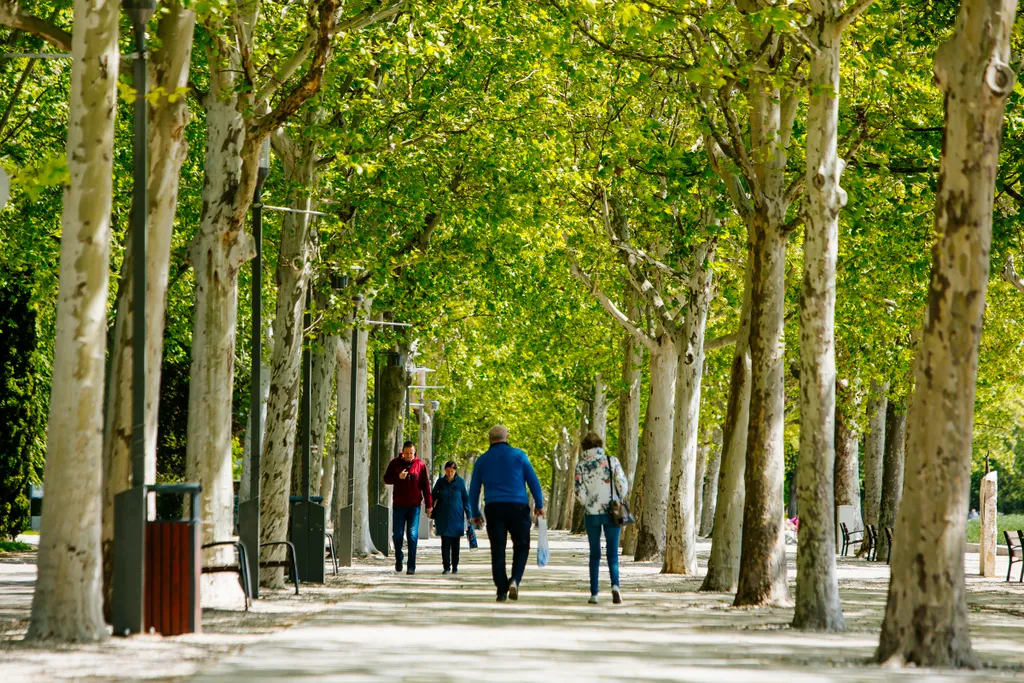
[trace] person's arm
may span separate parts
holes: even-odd
[[[577,463],[574,473],[574,491],[576,499],[583,505],[585,502],[585,494],[582,470],[581,465],[583,463]]]
[[[389,464],[386,470],[383,480],[386,485],[395,485],[398,483],[399,479],[398,475],[400,470],[397,464],[400,458],[394,458]]]
[[[480,510],[479,502],[481,486],[479,466],[479,459],[474,467],[471,479],[471,483],[469,493],[469,500],[473,519],[482,517]]]
[[[618,459],[613,456],[612,461],[613,466],[612,469],[616,479],[616,488],[621,500],[626,500],[627,498],[629,487],[628,480]]]
[[[470,505],[470,501],[468,492],[466,488],[464,480],[461,480],[460,491],[462,503],[465,513],[467,521],[473,517]]]
[[[425,508],[428,512],[432,510],[433,503],[432,500],[432,493],[429,481],[429,474],[424,464],[422,476],[420,478],[420,488],[424,498]]]
[[[524,465],[524,476],[528,487],[534,499],[536,507],[535,508],[538,513],[544,510],[544,499],[541,485],[529,459],[524,453],[522,457]]]

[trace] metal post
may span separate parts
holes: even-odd
[[[354,539],[354,487],[355,441],[358,362],[359,352],[359,331],[357,323],[360,297],[356,297],[352,320],[353,324],[351,344],[350,383],[350,404],[348,454],[348,477],[345,483],[348,503],[340,512],[338,524],[334,531],[339,547],[339,561],[342,566],[348,567],[352,566]]]
[[[255,257],[252,264],[251,301],[252,314],[251,335],[250,413],[250,499],[239,503],[239,537],[245,547],[249,570],[251,599],[259,599],[260,527],[260,504],[262,437],[262,407],[261,402],[262,364],[262,219],[263,212],[262,188],[269,173],[270,142],[268,137],[262,145],[252,208],[252,226],[255,249]]]
[[[148,161],[147,156],[147,107],[146,24],[155,11],[155,3],[148,0],[127,0],[123,6],[132,21],[136,52],[133,68],[133,83],[137,90],[133,118],[133,195],[131,219],[133,260],[132,275],[133,316],[132,321],[133,364],[132,369],[131,488],[115,496],[115,534],[113,582],[118,587],[114,593],[113,616],[114,634],[121,635],[143,632],[144,626],[146,493],[146,366],[145,359],[146,337],[146,287],[147,261],[146,238],[148,213],[147,198]]]
[[[310,497],[311,441],[311,387],[312,365],[312,351],[308,342],[303,344],[302,367],[302,420],[301,424],[302,436],[302,496],[303,502],[309,502]],[[305,312],[303,318],[303,330],[308,330],[311,325],[311,285],[307,284]]]

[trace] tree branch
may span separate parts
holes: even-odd
[[[837,33],[841,33],[846,28],[873,4],[874,0],[858,0],[846,10],[838,22],[836,26]]]
[[[592,280],[580,267],[574,252],[568,245],[567,238],[563,235],[567,245],[566,251],[570,260],[570,269],[573,277],[586,287],[589,291],[602,305],[608,314],[636,339],[645,345],[653,354],[657,349],[655,342],[644,332],[639,329],[597,286],[596,280]]]
[[[740,334],[739,332],[734,332],[717,338],[705,341],[704,346],[705,350],[715,350],[733,345],[738,341]]]
[[[23,71],[10,97],[2,117],[0,117],[0,133],[2,133],[9,123],[10,117],[25,84],[35,65],[38,60],[34,59],[30,59]]]
[[[1007,260],[1002,271],[1002,278],[1012,285],[1022,293],[1024,293],[1024,282],[1015,270],[1014,260],[1014,256],[1010,255]]]
[[[38,36],[59,49],[69,54],[72,50],[72,34],[46,20],[22,11],[18,0],[0,0],[0,24]]]

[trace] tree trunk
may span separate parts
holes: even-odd
[[[602,441],[606,441],[607,435],[607,387],[605,384],[601,373],[596,373],[594,389],[594,399],[591,405],[591,410],[590,431],[601,437]]]
[[[187,155],[188,146],[184,133],[189,114],[186,97],[182,95],[172,102],[165,95],[148,108],[148,151],[146,267],[147,272],[146,321],[146,483],[154,483],[156,474],[156,446],[162,353],[172,231],[177,201],[180,169]],[[110,353],[111,373],[105,416],[103,452],[103,568],[105,613],[111,621],[114,526],[114,496],[131,487],[132,377],[132,319],[133,315],[132,238],[129,230],[122,265],[113,343]],[[149,82],[153,92],[173,93],[187,86],[196,12],[173,1],[163,7],[157,30],[158,45],[149,62]]]
[[[800,446],[797,485],[798,504],[801,514],[798,538],[796,600],[793,628],[831,632],[846,630],[839,595],[835,556],[835,514],[832,476],[835,463],[835,389],[836,385],[835,332],[836,265],[838,250],[838,215],[847,198],[839,184],[842,167],[837,154],[839,76],[842,4],[841,0],[811,0],[813,23],[810,30],[817,49],[810,54],[807,152],[804,266],[800,311],[800,412]]]
[[[741,560],[735,606],[787,604],[789,598],[786,571],[783,492],[784,480],[784,318],[786,238],[776,220],[759,213],[751,223],[751,311],[750,334],[751,382]]]
[[[242,197],[248,186],[243,181],[243,149],[246,123],[237,108],[237,96],[223,94],[234,89],[234,80],[221,70],[203,103],[206,110],[206,155],[201,217],[198,232],[190,247],[190,258],[194,268],[195,296],[189,393],[186,462],[187,480],[201,484],[200,511],[203,543],[231,540],[233,529],[232,395],[237,314],[238,272],[243,263],[255,256],[252,237],[243,231],[244,216],[251,197]],[[202,597],[204,605],[236,593],[239,585],[225,574],[204,575]],[[229,547],[204,551],[203,565],[227,564],[233,555]]]
[[[638,449],[637,463],[630,491],[630,508],[637,520],[644,506],[644,485],[646,477],[647,447],[647,432],[646,427],[641,433],[641,439]],[[635,555],[638,538],[637,529],[639,525],[635,523],[626,527],[621,534],[622,553],[624,556]]]
[[[593,401],[583,405],[584,409],[581,412],[581,419],[579,427],[576,451],[576,462],[578,462],[578,456],[583,453],[582,443],[584,438],[589,432],[593,417]],[[581,534],[585,532],[584,511],[582,505],[577,498],[573,494],[570,516],[570,525],[568,528],[572,534]],[[569,486],[574,489],[574,473],[573,478],[570,482]],[[575,474],[575,464],[573,469]]]
[[[904,501],[896,524],[889,594],[877,656],[879,661],[924,666],[977,666],[969,637],[964,570],[965,528],[968,503],[977,366],[988,279],[994,191],[1006,99],[1014,87],[1015,75],[1009,66],[1011,35],[1017,7],[1017,0],[962,0],[953,37],[937,50],[934,79],[945,97],[946,119],[936,203],[936,235],[927,310],[918,353],[914,399],[907,422],[908,437]]]
[[[700,590],[712,592],[735,592],[737,588],[742,547],[746,460],[751,382],[751,364],[748,340],[749,336],[751,301],[751,263],[748,257],[748,261],[738,339],[735,346],[730,378],[730,390],[722,436],[722,453],[711,549],[706,576]]]
[[[875,524],[879,529],[881,537],[883,528],[879,524],[883,471],[887,408],[889,383],[872,380],[870,394],[867,404],[867,415],[868,431],[865,437],[864,460],[864,489],[863,512],[865,524]]]
[[[846,505],[854,508],[858,520],[861,520],[861,512],[859,474],[859,448],[857,436],[849,419],[840,404],[835,411],[835,452],[834,475],[834,506]],[[837,549],[833,540],[832,553]],[[801,517],[801,530],[803,527],[803,517]],[[858,527],[863,527],[862,519]],[[806,509],[802,512],[806,516]]]
[[[709,451],[710,451],[710,445],[705,441],[698,444],[694,483],[695,487],[694,494],[694,522],[695,534],[699,535],[699,531],[702,524],[703,505],[705,485],[705,477]]]
[[[286,213],[283,220],[276,274],[275,342],[271,362],[271,379],[261,465],[260,525],[262,541],[267,542],[286,541],[288,537],[290,503],[288,498],[292,493],[293,466],[296,456],[302,359],[304,335],[303,321],[310,275],[310,222],[307,214]],[[285,173],[289,186],[288,199],[290,207],[308,211],[316,166],[314,147],[308,145],[292,160],[285,154]],[[261,583],[270,587],[281,587],[284,583],[284,570],[280,568],[261,569]],[[286,559],[286,549],[280,546],[268,550],[268,560],[279,561]]]
[[[350,418],[351,377],[350,373],[353,364],[350,333],[340,338],[337,368],[337,381],[338,403],[334,449],[335,469],[334,499],[332,510],[335,529],[340,525],[340,509],[351,502],[353,509],[353,553],[361,558],[376,552],[370,536],[369,521],[369,480],[370,466],[367,425],[368,369],[367,356],[368,330],[360,329],[358,333],[358,356],[355,360],[356,378],[356,411],[355,454],[352,460],[354,466],[350,476],[349,434]],[[358,316],[363,319],[372,308],[372,299],[365,298]]]
[[[569,441],[568,429],[565,434],[565,443],[568,448],[568,475],[565,484],[564,506],[561,521],[561,528],[571,531],[573,526],[573,512],[577,503],[574,488],[575,469],[578,461],[580,442],[574,444]],[[587,406],[581,401],[578,408],[581,415],[581,423]]]
[[[334,389],[335,371],[340,340],[337,336],[327,336],[322,333],[318,335],[312,361],[312,389],[311,442],[312,446],[311,483],[312,495],[323,496],[326,509],[330,510],[328,497],[333,484],[333,470],[334,466],[333,449],[328,451],[326,447],[328,423]],[[321,300],[319,310],[326,311],[327,300]]]
[[[623,339],[622,389],[619,396],[618,415],[618,457],[627,477],[631,491],[633,488],[638,456],[639,436],[640,400],[643,354],[643,346],[632,333],[626,332]],[[626,309],[630,320],[636,320],[640,318],[636,294],[632,286],[626,284]]]
[[[704,489],[702,505],[701,524],[699,530],[699,535],[706,538],[712,535],[717,507],[717,501],[722,459],[722,429],[716,426],[712,442],[709,447],[710,455],[707,464],[707,474]]]
[[[875,561],[886,562],[889,557],[889,543],[884,531],[886,527],[892,529],[895,525],[903,491],[907,415],[905,410],[906,404],[890,400],[887,407],[882,486],[878,521],[879,537]]]
[[[651,383],[645,427],[646,458],[644,478],[643,504],[637,524],[637,545],[635,555],[635,561],[646,561],[660,558],[664,553],[666,534],[669,479],[672,457],[674,401],[678,356],[675,346],[667,333],[663,333],[656,341],[658,346],[650,353]]]
[[[109,273],[109,248],[111,237],[112,171],[117,78],[119,63],[118,34],[119,4],[102,0],[75,0],[76,29],[73,38],[67,152],[70,183],[64,192],[59,285],[56,321],[53,391],[50,397],[45,478],[48,504],[43,512],[36,580],[27,639],[77,642],[101,640],[107,636],[103,618],[101,529],[102,517],[103,402],[106,343],[106,313]]]
[[[662,573],[693,575],[697,571],[695,503],[696,463],[698,452],[700,404],[704,357],[704,341],[708,311],[711,298],[712,266],[716,244],[712,239],[696,248],[692,262],[687,303],[687,309],[682,338],[674,342],[678,352],[674,423],[673,452],[669,493],[665,555]]]
[[[380,410],[380,426],[377,436],[381,442],[378,450],[379,458],[380,496],[377,503],[386,506],[391,506],[391,489],[382,483],[389,462],[399,455],[403,441],[404,416],[406,405],[406,390],[410,383],[410,374],[404,365],[384,365],[380,374],[382,404],[374,410]]]

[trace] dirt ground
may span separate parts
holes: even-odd
[[[587,680],[815,682],[820,681],[991,681],[1024,680],[1024,584],[971,577],[968,582],[973,644],[986,668],[972,672],[882,669],[870,663],[882,617],[888,578],[886,565],[840,557],[839,574],[848,633],[827,636],[790,630],[791,608],[740,610],[730,608],[730,595],[696,593],[700,578],[662,576],[656,564],[622,562],[623,606],[611,606],[606,569],[602,571],[601,605],[588,605],[586,539],[554,533],[551,565],[540,570],[530,561],[520,601],[495,604],[484,538],[479,551],[464,551],[459,577],[441,576],[439,541],[422,541],[417,576],[396,575],[386,558],[370,558],[328,579],[326,586],[304,586],[300,595],[274,590],[250,610],[204,610],[202,634],[175,637],[141,636],[82,646],[36,646],[23,643],[35,574],[34,553],[0,555],[0,681],[184,679],[215,682],[261,680],[514,681]],[[702,542],[698,553],[702,571],[711,544]],[[967,554],[968,572],[977,572],[977,555]],[[1003,577],[1007,559],[1000,557]]]

